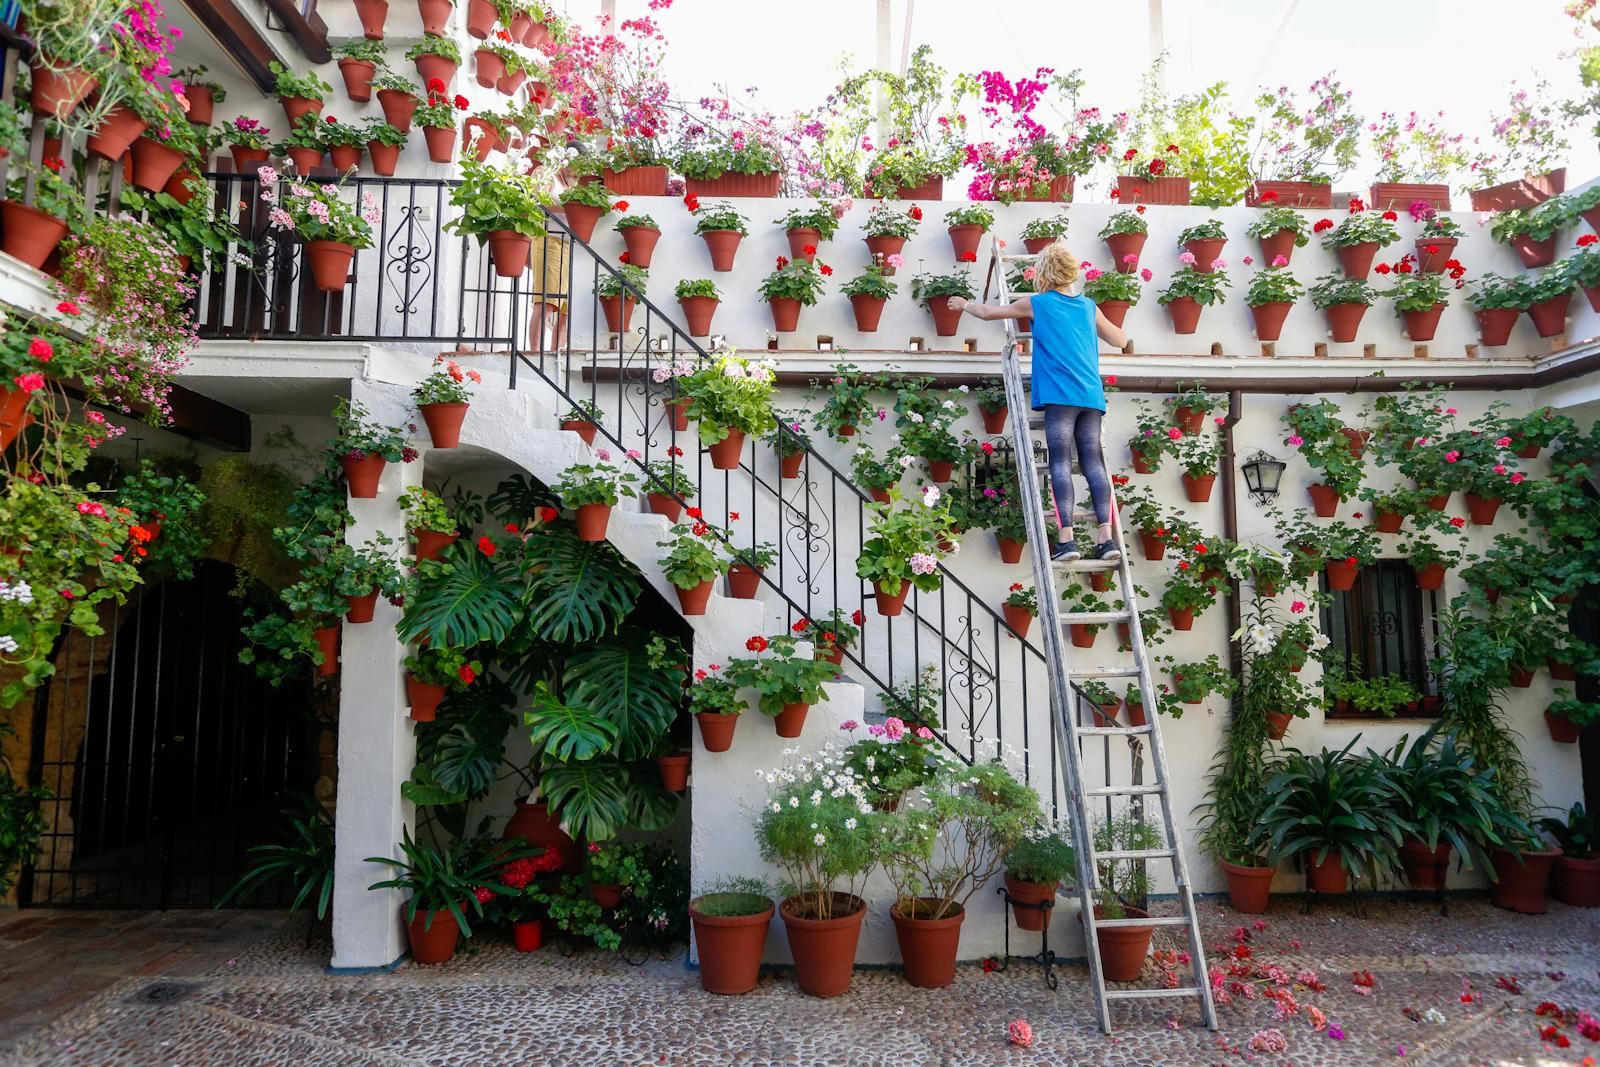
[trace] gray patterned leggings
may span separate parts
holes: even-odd
[[[1103,412],[1091,408],[1063,405],[1044,405],[1044,426],[1049,455],[1049,468],[1058,525],[1063,529],[1070,528],[1074,502],[1074,488],[1071,473],[1072,448],[1076,448],[1078,463],[1088,485],[1094,513],[1099,524],[1109,523],[1111,505],[1110,482],[1104,457],[1101,436]]]

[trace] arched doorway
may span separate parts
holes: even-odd
[[[242,619],[232,566],[202,559],[190,580],[171,580],[144,588],[126,605],[106,609],[102,637],[69,633],[57,656],[57,673],[37,696],[30,778],[54,794],[42,804],[47,826],[40,860],[22,876],[20,901],[25,905],[113,907],[206,907],[214,903],[248,866],[247,848],[273,837],[289,794],[310,789],[318,771],[317,724],[311,714],[309,687],[269,688],[238,660]],[[244,904],[278,905],[275,887]]]

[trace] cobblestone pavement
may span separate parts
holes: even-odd
[[[1426,903],[1372,898],[1359,916],[1346,900],[1301,914],[1301,901],[1286,898],[1257,922],[1212,901],[1202,904],[1210,956],[1247,950],[1234,967],[1283,968],[1300,1011],[1280,1022],[1275,999],[1238,995],[1222,1009],[1219,1033],[1200,1029],[1196,1007],[1147,1002],[1116,1007],[1117,1035],[1097,1033],[1083,966],[1065,965],[1057,991],[1046,989],[1036,966],[1018,961],[1004,974],[964,964],[952,988],[914,990],[894,971],[859,971],[852,992],[829,1002],[807,998],[781,973],[764,976],[755,993],[734,998],[705,995],[679,954],[635,966],[598,952],[518,954],[502,941],[481,938],[449,964],[373,976],[328,976],[325,935],[316,930],[308,948],[305,919],[249,913],[220,929],[203,952],[173,943],[171,959],[124,971],[98,992],[86,983],[79,1003],[0,1050],[7,1064],[357,1065],[626,1064],[1018,1064],[1199,1065],[1243,1062],[1302,1065],[1387,1063],[1548,1067],[1581,1064],[1600,1047],[1580,1034],[1576,1010],[1600,1012],[1600,914],[1553,905],[1543,917],[1509,915],[1475,899],[1452,900],[1448,917]],[[93,922],[32,938],[33,967],[48,974],[44,950],[70,965]],[[159,917],[142,925],[108,920],[96,938],[116,941],[119,931],[165,929],[175,939],[205,928]],[[1554,1021],[1534,1013],[1547,999],[1572,1014],[1556,1026],[1570,1048],[1539,1036]],[[7,985],[26,980],[11,963],[18,949],[0,927],[0,965]],[[1031,1023],[1035,1045],[1026,1049],[1007,1044],[1007,1023],[1019,1017]],[[1266,1029],[1279,1031],[1286,1048],[1252,1052],[1250,1042]],[[1352,972],[1374,976],[1368,995],[1358,995]],[[1325,1013],[1329,1027],[1318,1031],[1307,1005]],[[1149,966],[1145,984],[1160,982],[1159,969]],[[1310,969],[1324,989],[1306,988]],[[14,1027],[6,1000],[0,1013]]]

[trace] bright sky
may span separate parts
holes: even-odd
[[[1541,72],[1563,96],[1577,91],[1576,62],[1559,57],[1576,43],[1559,0],[1165,0],[1165,43],[1170,56],[1167,85],[1175,95],[1225,79],[1236,109],[1248,111],[1256,84],[1303,88],[1331,67],[1354,92],[1358,113],[1373,119],[1381,111],[1444,112],[1446,124],[1471,136],[1487,131],[1489,112],[1502,106],[1512,79],[1531,84]],[[851,52],[859,67],[871,64],[875,53],[876,0],[676,0],[669,10],[655,14],[669,40],[666,73],[680,96],[699,96],[721,83],[736,90],[759,86],[757,100],[776,112],[817,103],[836,82],[837,60]],[[1133,108],[1149,55],[1147,6],[1135,0],[1044,0],[1036,4],[973,4],[956,0],[892,0],[893,56],[897,64],[907,3],[915,3],[911,45],[932,44],[936,60],[951,70],[999,69],[1013,78],[1042,66],[1084,70],[1087,102],[1108,112]],[[1571,185],[1600,173],[1600,151],[1585,127],[1572,131]],[[619,18],[648,14],[646,0],[616,0]],[[572,15],[599,10],[599,0],[570,0]],[[1295,10],[1276,45],[1272,40],[1290,7]]]

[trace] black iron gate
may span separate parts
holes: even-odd
[[[19,898],[24,905],[138,908],[211,906],[248,866],[247,848],[275,837],[292,793],[309,791],[317,774],[317,726],[311,712],[309,685],[269,689],[238,661],[242,621],[233,568],[215,561],[198,561],[193,579],[150,585],[112,615],[99,638],[68,635],[57,656],[57,671],[36,701],[30,780],[53,793],[42,805],[47,826],[38,863],[23,872]],[[282,886],[270,886],[241,904],[260,906],[286,905]]]

